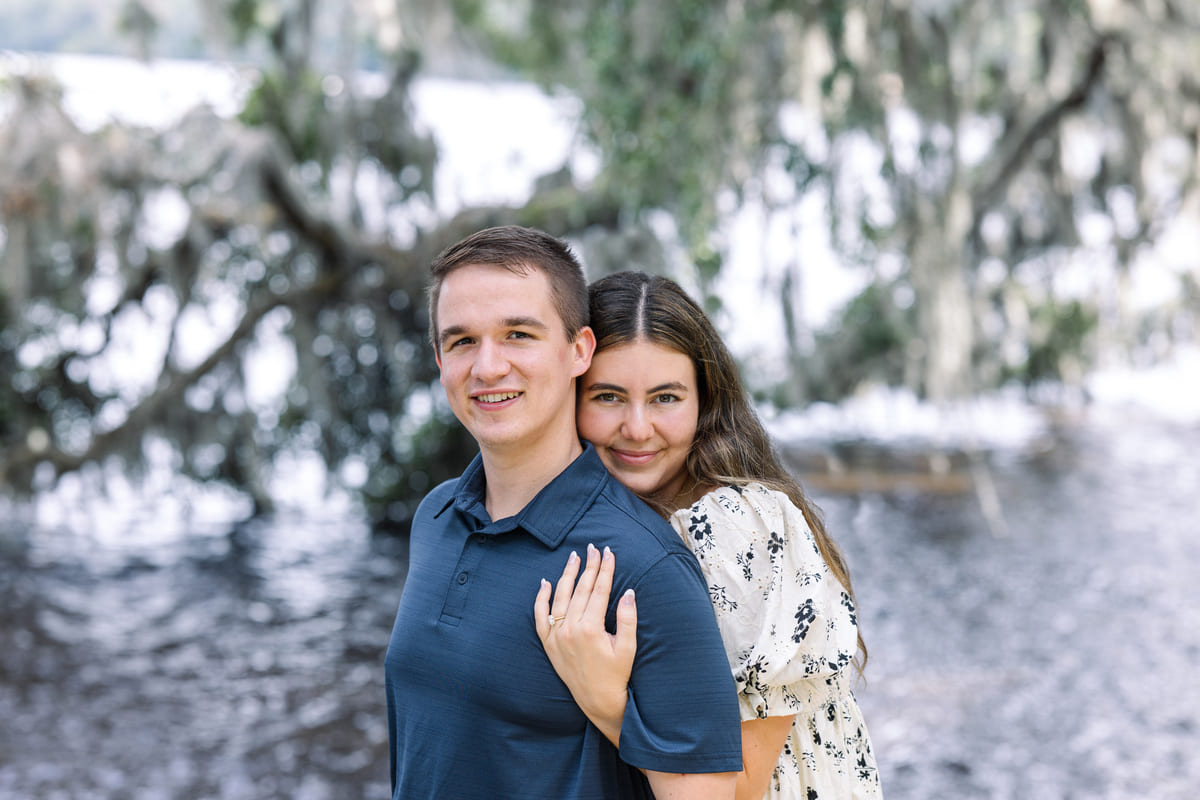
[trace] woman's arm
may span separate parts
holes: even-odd
[[[535,625],[540,639],[553,666],[586,716],[618,748],[627,699],[627,689],[636,650],[636,603],[631,589],[618,602],[616,634],[609,634],[604,627],[616,559],[607,547],[602,554],[589,544],[586,563],[580,576],[580,558],[573,552],[554,590],[551,604],[551,584],[544,579],[535,601]],[[661,800],[734,800],[735,773],[667,773],[644,770],[655,796]]]
[[[761,800],[766,796],[772,776],[794,720],[794,715],[745,721],[741,725],[743,753],[743,771],[736,773],[688,774],[664,773],[647,770],[646,774],[655,797],[659,800],[711,800],[731,797],[735,800]]]
[[[636,649],[636,603],[632,592],[627,592],[618,605],[616,634],[608,634],[604,626],[616,559],[607,547],[602,555],[589,545],[586,564],[580,576],[580,560],[573,552],[551,596],[551,584],[544,580],[535,601],[535,626],[549,658],[584,714],[617,747],[627,699],[627,686]],[[795,717],[791,715],[742,722],[743,771],[736,774],[736,800],[760,800],[765,793]],[[675,781],[680,775],[646,772],[651,779],[681,792],[688,783]],[[699,774],[687,777],[692,784],[704,784],[708,779]],[[711,780],[718,787],[724,780],[714,775]],[[551,626],[552,615],[558,620]]]
[[[741,727],[743,755],[743,771],[737,774],[736,800],[761,800],[766,794],[774,771],[794,721],[795,714],[743,721]]]
[[[646,774],[652,790],[655,800],[738,800],[734,793],[735,777],[739,773],[692,773],[686,774],[658,772],[647,770]],[[762,800],[760,796],[754,800]]]
[[[617,747],[627,699],[627,689],[635,653],[637,612],[632,589],[627,591],[618,604],[616,634],[608,634],[605,622],[616,559],[607,547],[602,554],[589,543],[586,563],[577,585],[575,579],[580,569],[580,559],[573,551],[554,590],[551,604],[551,584],[544,579],[534,603],[535,628],[552,665],[585,715]]]

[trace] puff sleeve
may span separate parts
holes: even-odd
[[[744,486],[719,488],[672,516],[671,523],[697,557],[706,580],[737,689],[740,713],[743,720],[813,711],[846,691],[840,678],[854,656],[857,640],[857,622],[852,599],[826,565],[804,516],[785,494],[753,483]]]

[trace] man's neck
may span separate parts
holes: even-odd
[[[570,465],[584,450],[572,430],[572,434],[551,446],[543,446],[532,452],[513,454],[490,452],[481,452],[486,483],[485,506],[492,521],[512,516],[518,513],[547,485]]]

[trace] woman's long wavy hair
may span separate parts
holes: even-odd
[[[852,599],[853,591],[844,556],[825,530],[820,510],[810,502],[796,480],[785,469],[744,388],[737,364],[704,311],[680,286],[670,279],[626,270],[601,278],[589,286],[590,323],[597,337],[596,353],[618,345],[646,341],[683,353],[692,360],[696,373],[700,407],[696,436],[685,465],[694,486],[741,485],[754,482],[786,494],[806,518],[824,561]],[[867,651],[860,631],[855,663],[860,675],[867,661]]]

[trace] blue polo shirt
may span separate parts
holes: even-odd
[[[409,567],[385,661],[393,798],[452,798],[456,800],[651,798],[649,786],[637,767],[682,774],[741,770],[740,724],[732,678],[703,579],[694,558],[665,521],[609,475],[590,444],[584,452],[517,515],[493,522],[486,513],[482,462],[478,455],[461,477],[438,486],[424,499],[413,521]],[[611,547],[618,560],[607,624],[614,629],[616,603],[627,588],[635,588],[638,608],[637,650],[619,753],[584,716],[546,658],[534,626],[532,607],[541,577],[556,582],[572,549],[584,557],[588,543]]]

